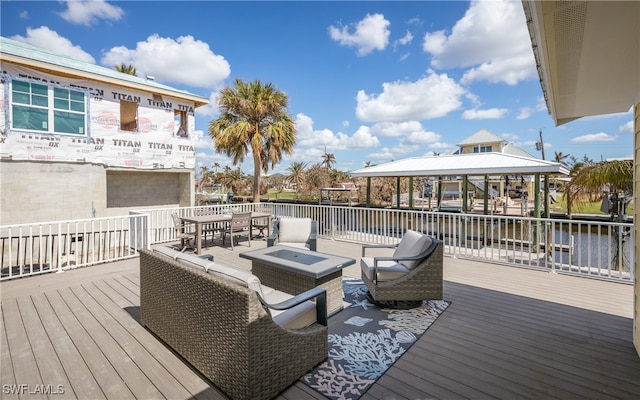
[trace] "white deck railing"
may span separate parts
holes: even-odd
[[[131,215],[118,217],[89,219],[0,226],[0,259],[1,271],[0,280],[4,280],[26,276],[59,271],[96,264],[121,260],[138,256],[137,248],[147,246],[146,215]]]
[[[271,211],[274,216],[310,217],[318,222],[319,235],[325,238],[363,243],[396,244],[407,229],[414,229],[441,239],[445,245],[445,254],[449,256],[591,277],[629,283],[633,283],[634,249],[634,224],[621,223],[518,217],[512,216],[469,214],[407,210],[278,203],[238,204],[156,209],[136,211],[125,217],[43,223],[0,227],[2,246],[2,280],[137,256],[136,249],[154,244],[175,241],[176,233],[171,218],[172,212],[187,217],[203,211],[218,213],[264,209]]]

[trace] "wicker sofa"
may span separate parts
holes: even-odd
[[[373,300],[377,302],[414,302],[424,300],[434,300],[443,298],[443,252],[442,243],[436,239],[415,231],[408,230],[397,245],[366,245],[362,246],[361,271],[361,276],[368,289]],[[392,256],[367,257],[365,253],[368,248],[396,248]]]
[[[295,297],[261,285],[257,277],[250,273],[221,265],[194,255],[181,253],[164,246],[152,250],[140,249],[140,303],[142,324],[173,349],[232,399],[267,399],[273,397],[293,383],[308,371],[328,357],[328,344],[326,290],[317,287]]]

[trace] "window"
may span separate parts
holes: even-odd
[[[490,152],[492,151],[492,147],[490,146],[478,146],[473,148],[473,153],[477,153]]]
[[[77,134],[84,134],[85,107],[84,94],[80,92],[62,88],[54,88],[54,132]]]
[[[64,88],[17,80],[12,80],[11,100],[12,106],[12,128],[49,133],[60,133],[84,135],[86,131],[86,121],[85,94],[82,92]]]
[[[174,110],[174,135],[180,137],[188,137],[187,124],[187,112],[179,110]]]
[[[120,100],[120,120],[121,124],[120,129],[124,131],[131,131],[136,132],[138,128],[137,119],[138,103],[132,101]]]

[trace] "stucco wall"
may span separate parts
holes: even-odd
[[[192,171],[175,171],[110,170],[104,167],[89,164],[15,161],[3,160],[0,163],[0,224],[2,225],[125,215],[134,209],[179,206],[190,206],[193,198]]]

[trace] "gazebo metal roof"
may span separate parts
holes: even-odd
[[[352,177],[396,177],[419,176],[466,176],[501,175],[533,175],[538,173],[545,174],[569,174],[569,170],[561,163],[509,154],[490,152],[492,153],[474,153],[454,155],[446,155],[410,158],[390,162],[356,170],[351,172]]]

